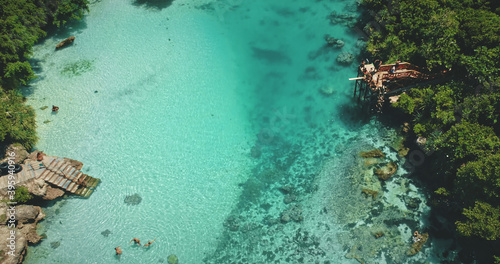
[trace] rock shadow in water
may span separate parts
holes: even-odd
[[[172,4],[174,0],[134,0],[132,4],[139,7],[143,7],[156,9],[161,10],[168,7]]]

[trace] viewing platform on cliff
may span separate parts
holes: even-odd
[[[381,61],[377,60],[371,64],[362,63],[358,69],[358,76],[348,80],[355,80],[354,97],[358,97],[358,101],[368,101],[376,103],[376,107],[380,109],[385,100],[389,96],[398,95],[418,85],[431,84],[443,78],[447,72],[431,73],[412,64],[407,62],[399,62],[392,64],[381,64]]]

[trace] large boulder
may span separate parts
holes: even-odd
[[[41,220],[45,217],[45,215],[42,210],[41,207],[37,206],[29,205],[19,205],[15,207],[16,213],[16,220],[20,223],[35,223]]]
[[[45,187],[47,188],[46,195],[42,198],[45,200],[53,200],[64,195],[65,193],[65,191],[63,190],[58,188],[54,188],[50,186]]]
[[[36,178],[37,179],[31,180],[29,181],[24,184],[23,184],[33,196],[38,197],[42,197],[46,196],[48,187],[48,185],[44,180]]]

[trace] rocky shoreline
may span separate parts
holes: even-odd
[[[59,198],[65,195],[65,191],[41,179],[33,178],[22,181],[15,179],[15,189],[20,193],[17,197],[22,196],[28,200],[22,203],[19,201],[13,201],[8,186],[0,186],[0,198],[2,202],[0,206],[1,211],[0,216],[0,240],[5,242],[0,243],[0,264],[11,264],[22,263],[24,257],[28,246],[39,243],[46,236],[37,234],[37,223],[46,217],[41,206],[31,205]],[[28,164],[33,161],[37,161],[38,150],[30,153],[23,147],[17,144],[12,144],[5,148],[6,151],[0,163],[8,162],[8,157],[12,156],[13,160],[15,164]],[[79,170],[83,167],[83,163],[75,160],[64,158],[69,164],[77,170]],[[0,179],[10,176],[8,175],[0,175]]]

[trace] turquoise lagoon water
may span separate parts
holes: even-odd
[[[435,244],[448,241],[432,240],[419,256],[408,258],[405,253],[409,247],[412,229],[427,229],[428,210],[423,197],[401,167],[393,179],[382,185],[373,173],[373,167],[367,167],[359,157],[358,152],[378,147],[401,166],[404,162],[390,146],[396,136],[394,130],[385,128],[375,120],[366,120],[352,101],[352,84],[347,79],[356,75],[356,63],[344,67],[334,61],[342,50],[358,55],[361,44],[356,34],[342,23],[332,25],[327,18],[332,11],[357,15],[356,3],[352,1],[240,1],[174,1],[171,5],[152,1],[102,0],[91,3],[91,11],[84,20],[50,36],[35,48],[33,63],[39,77],[26,91],[31,105],[36,109],[40,140],[37,147],[50,155],[69,157],[84,162],[84,172],[103,181],[88,199],[70,197],[46,208],[47,216],[38,229],[48,237],[41,244],[29,248],[26,263],[167,263],[167,255],[174,254],[184,263],[357,263],[362,260],[368,263],[437,262],[442,252]],[[341,50],[325,48],[324,34],[343,39],[346,44]],[[71,35],[77,36],[71,47],[54,52],[54,46],[62,39]],[[128,245],[134,236],[144,241],[157,239],[149,249]],[[138,206],[124,203],[125,196],[139,194],[142,199]],[[379,196],[375,199],[361,195],[361,188],[379,190]],[[115,246],[121,246],[123,253],[120,258],[114,255]],[[50,105],[60,106],[59,114],[50,113]],[[416,201],[416,208],[410,209],[405,201]],[[384,232],[384,237],[377,239],[373,236],[377,232]]]

